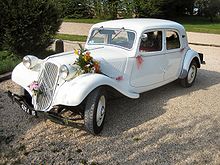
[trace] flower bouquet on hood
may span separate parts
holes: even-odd
[[[74,50],[74,54],[78,56],[74,64],[78,65],[80,68],[83,74],[84,73],[99,73],[101,72],[100,67],[100,62],[96,60],[91,56],[89,51],[83,48],[81,44],[79,44],[80,49],[76,49]]]

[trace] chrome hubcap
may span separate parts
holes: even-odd
[[[187,79],[189,84],[193,82],[195,78],[196,74],[196,67],[193,65],[192,65],[189,71]]]
[[[101,96],[99,100],[97,109],[96,120],[97,126],[100,127],[104,119],[105,113],[105,105],[106,103],[105,96]]]

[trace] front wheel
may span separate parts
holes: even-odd
[[[186,77],[186,78],[180,80],[181,85],[184,87],[191,87],[195,81],[197,73],[197,63],[194,61],[192,61],[189,68],[188,73]]]
[[[84,117],[84,122],[86,130],[93,134],[98,134],[102,131],[104,123],[105,116],[106,110],[106,95],[105,91],[103,87],[99,87],[93,91],[88,95],[86,104],[85,108]]]

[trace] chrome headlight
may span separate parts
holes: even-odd
[[[63,79],[67,80],[71,79],[75,77],[80,73],[80,69],[79,66],[75,65],[62,65],[59,70],[61,71],[59,71],[60,73],[60,77]]]
[[[77,65],[62,65],[60,68],[60,77],[65,80],[69,80],[77,76],[78,74],[79,76],[80,71],[80,67]]]
[[[60,76],[62,79],[66,79],[67,78],[69,74],[69,70],[67,66],[66,65],[62,65],[60,68]]]
[[[30,69],[33,68],[37,63],[38,65],[39,59],[37,57],[30,55],[28,55],[24,57],[23,60],[23,64],[26,68]]]

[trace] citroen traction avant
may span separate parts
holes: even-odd
[[[9,96],[19,104],[23,110],[33,115],[37,115],[42,112],[53,118],[61,119],[64,123],[70,119],[61,115],[68,110],[74,112],[78,111],[84,120],[84,124],[87,131],[93,134],[99,134],[103,128],[106,111],[107,99],[117,94],[121,94],[127,97],[135,99],[139,98],[139,94],[161,86],[178,79],[183,87],[188,87],[192,86],[195,80],[198,68],[204,63],[202,54],[191,49],[188,44],[187,37],[184,27],[176,22],[158,19],[121,19],[94,24],[90,30],[85,46],[85,49],[90,52],[92,58],[99,61],[101,73],[88,73],[78,74],[77,70],[74,64],[78,57],[74,53],[74,51],[57,54],[50,56],[45,59],[38,59],[36,56],[30,55],[25,56],[22,63],[18,64],[12,72],[12,80],[24,89],[23,95],[19,95],[8,92]],[[42,93],[33,96],[33,90],[30,89],[30,84],[34,82],[38,82],[39,88]]]

